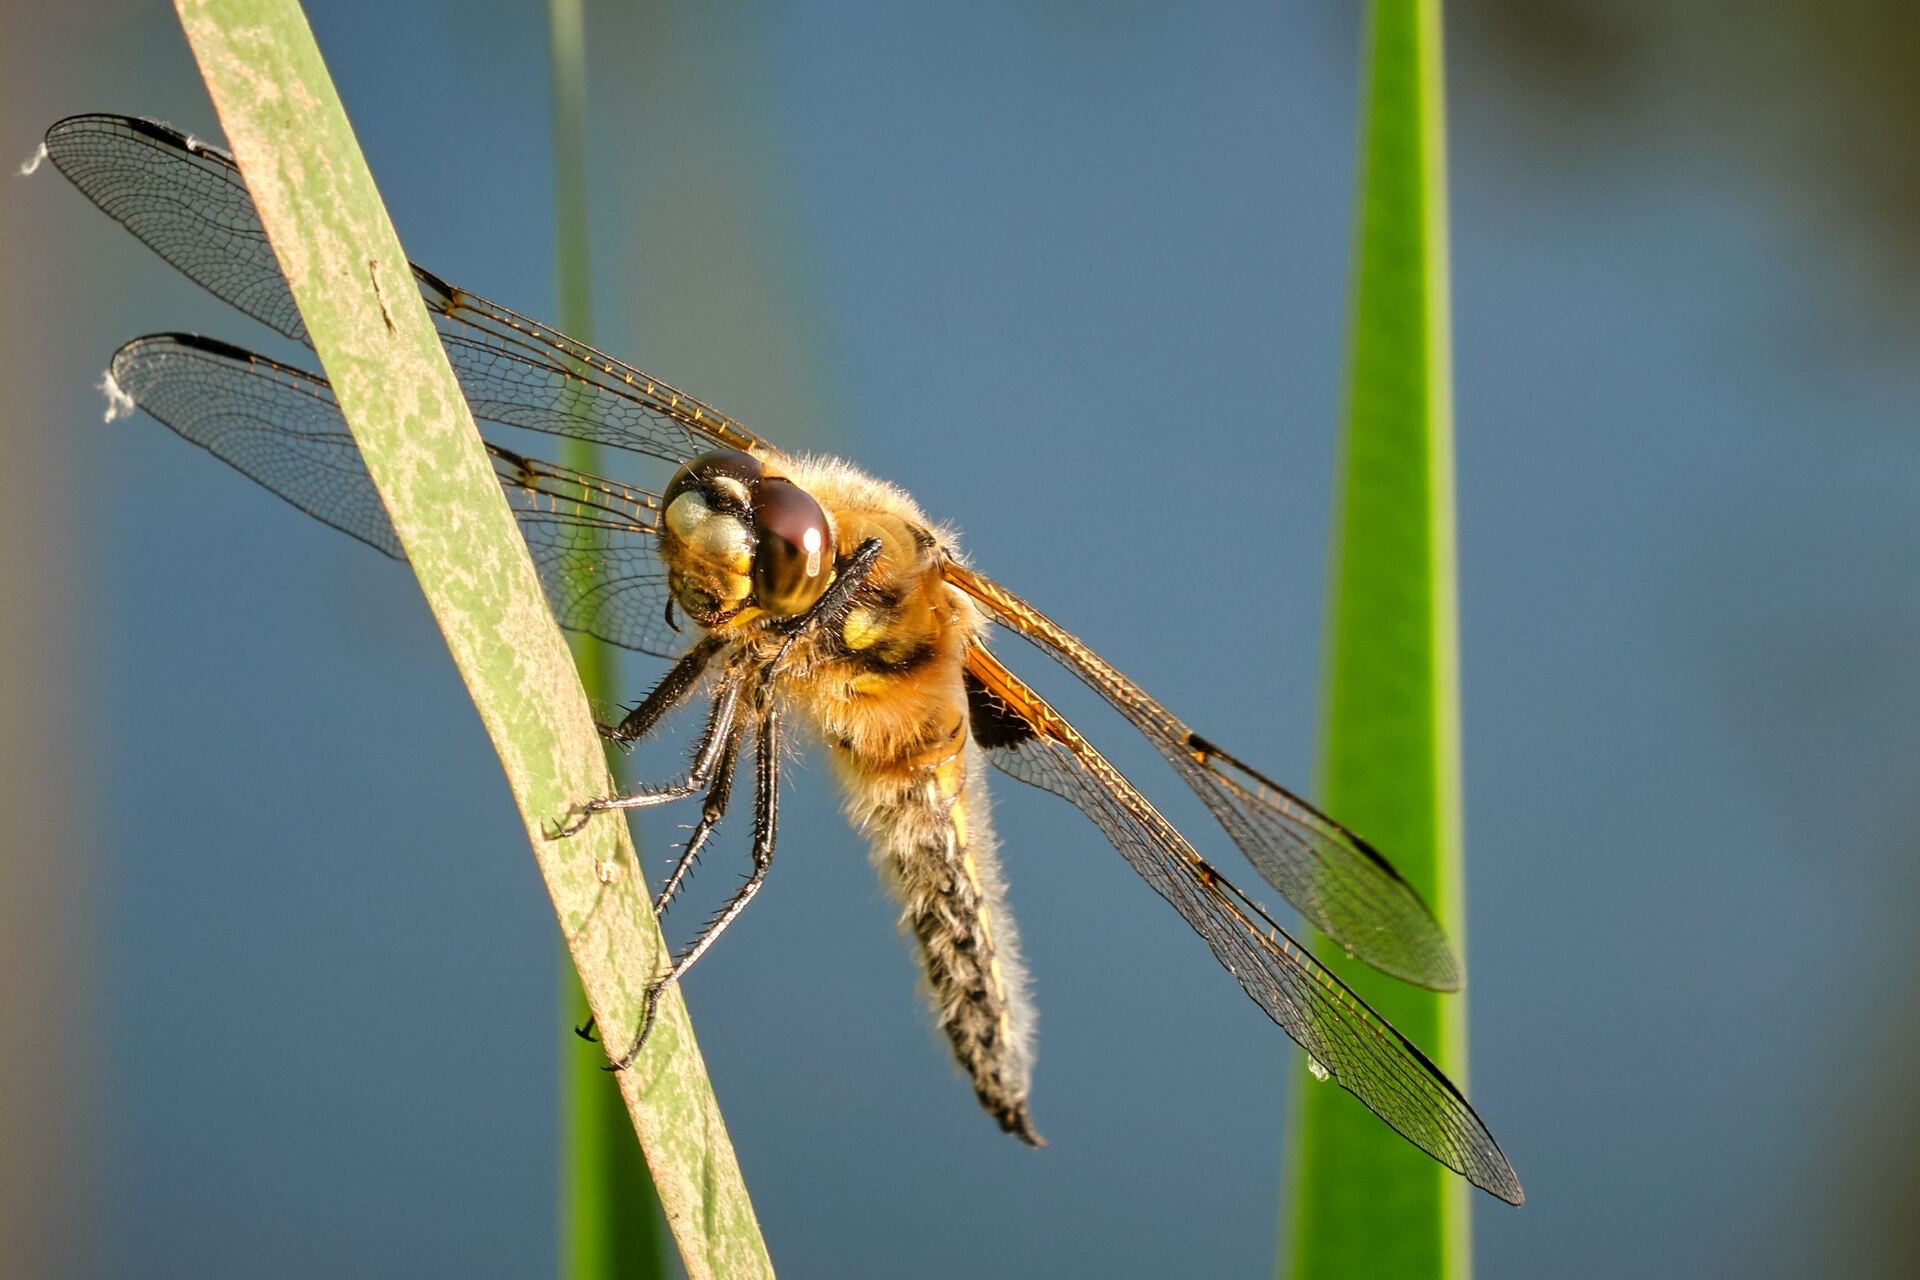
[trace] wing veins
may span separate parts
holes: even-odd
[[[1010,775],[1056,793],[1080,808],[1151,887],[1184,917],[1253,1000],[1342,1086],[1410,1142],[1491,1193],[1516,1203],[1522,1194],[1516,1177],[1494,1138],[1463,1096],[1432,1061],[1197,853],[1170,823],[1048,703],[984,649],[970,649],[966,669],[991,700],[996,741],[982,744],[992,762]],[[1025,735],[1005,732],[1009,718],[1027,726]]]
[[[221,342],[189,335],[160,334],[134,339],[114,355],[113,378],[146,412],[302,511],[398,560],[407,559],[325,378]],[[648,491],[488,445],[495,472],[561,625],[639,651],[672,658],[686,647],[667,619],[667,573],[658,556],[658,498]]]
[[[414,277],[477,418],[630,450],[678,464],[715,445],[776,455],[780,452],[731,418],[624,363],[508,308],[456,287],[414,263]],[[130,117],[96,114],[68,117],[46,131],[50,159],[88,198],[202,288],[293,340],[312,345],[234,158],[165,125]]]
[[[1198,735],[1163,706],[1069,632],[1005,587],[950,561],[943,570],[948,581],[984,606],[993,617],[1077,676],[1142,733],[1209,810],[1260,875],[1316,927],[1368,964],[1411,983],[1437,990],[1455,990],[1463,983],[1459,963],[1437,921],[1416,890],[1370,845],[1317,808]]]

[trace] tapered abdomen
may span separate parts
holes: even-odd
[[[946,761],[899,776],[861,775],[857,765],[845,772],[851,817],[870,838],[873,858],[901,907],[901,926],[916,945],[938,1021],[982,1105],[1007,1130],[1034,1146],[1045,1145],[1033,1126],[1029,1109],[1034,1023],[1015,927],[1009,912],[988,812],[983,763],[978,748],[967,738],[961,751]]]

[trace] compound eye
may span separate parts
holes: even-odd
[[[700,492],[708,505],[717,510],[744,511],[748,505],[749,495],[765,474],[763,464],[751,455],[736,450],[717,450],[696,457],[677,472],[664,494],[664,503],[669,506],[683,493]]]
[[[752,568],[756,603],[772,617],[796,617],[817,601],[830,580],[834,557],[831,531],[825,511],[808,493],[784,477],[766,476],[758,485],[753,510],[757,545]]]

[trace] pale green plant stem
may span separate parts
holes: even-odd
[[[303,14],[294,0],[176,0],[176,8],[233,149],[343,411],[499,757],[591,1008],[613,1041],[634,1025],[649,976],[661,970],[664,951],[622,820],[598,817],[574,840],[554,840],[549,834],[582,798],[608,793],[612,783],[578,675],[551,613]],[[679,995],[669,991],[645,1054],[617,1079],[689,1277],[770,1276],[771,1266]],[[476,1045],[447,1044],[446,1069],[456,1072]]]

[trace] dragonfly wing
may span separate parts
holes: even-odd
[[[1184,917],[1253,1000],[1338,1083],[1413,1144],[1492,1194],[1517,1205],[1525,1198],[1517,1177],[1493,1136],[1462,1095],[1433,1062],[1199,856],[1175,828],[1048,704],[984,650],[975,647],[969,654],[967,678],[973,734],[994,764],[1009,775],[1064,797],[1091,819],[1140,876]]]
[[[406,556],[325,379],[227,344],[191,335],[152,335],[129,342],[115,355],[111,373],[120,388],[152,416],[303,511],[398,560]],[[488,444],[489,453],[561,625],[664,658],[678,655],[688,643],[667,624],[667,574],[657,552],[658,499],[648,492],[540,461]]]
[[[778,451],[729,417],[546,325],[456,287],[414,264],[417,283],[476,418],[625,449],[677,464],[717,446],[777,455]],[[50,159],[90,200],[199,285],[249,316],[308,347],[312,344],[235,160],[224,152],[156,122],[114,115],[81,115],[57,122],[45,136]]]
[[[311,342],[238,168],[230,156],[164,124],[137,118],[95,114],[70,117],[53,124],[45,138],[50,160],[84,195],[163,258],[209,292],[284,335],[311,347]]]
[[[416,276],[453,368],[477,418],[623,449],[679,465],[702,453],[721,447],[777,457],[780,451],[726,415],[612,357],[500,305],[446,283],[415,266]]]
[[[1250,768],[1199,735],[1069,632],[1004,587],[951,562],[944,571],[948,580],[986,607],[992,617],[1066,667],[1097,692],[1144,735],[1207,806],[1260,875],[1312,923],[1362,961],[1391,975],[1432,990],[1455,990],[1463,984],[1463,971],[1444,932],[1416,890],[1367,842],[1295,794]]]

